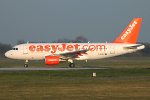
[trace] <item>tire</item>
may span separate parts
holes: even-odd
[[[25,64],[24,67],[27,68],[28,68],[28,64]]]
[[[70,69],[71,67],[75,67],[75,64],[74,63],[70,63],[69,65]]]

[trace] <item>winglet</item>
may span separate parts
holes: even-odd
[[[132,21],[127,27],[115,41],[111,42],[112,43],[123,43],[132,44],[136,44],[137,38],[138,38],[138,34],[140,29],[141,21],[142,23],[142,18],[134,18]]]

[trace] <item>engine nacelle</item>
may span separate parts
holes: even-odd
[[[59,64],[59,56],[47,56],[46,55],[45,60],[46,65],[54,65]]]

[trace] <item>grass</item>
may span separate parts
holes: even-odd
[[[9,99],[14,100],[18,99],[25,100],[23,99],[36,100],[46,99],[57,100],[79,100],[84,99],[88,100],[103,99],[107,100],[112,99],[117,100],[124,99],[128,99],[132,100],[134,99],[139,100],[144,99],[150,99],[150,80],[149,78],[139,79],[122,79],[123,76],[124,77],[150,77],[150,72],[149,74],[150,69],[142,68],[128,68],[126,69],[114,69],[92,70],[79,70],[57,71],[4,71],[0,72],[0,91],[1,97],[0,95],[0,100],[7,100]],[[91,77],[93,72],[96,72],[97,76],[95,79],[95,77]],[[121,77],[121,78],[117,78],[117,77]]]
[[[108,100],[112,99],[115,100],[125,99],[134,100],[149,100],[150,96],[149,97],[150,89],[150,81],[147,79],[143,79],[141,80],[97,80],[95,81],[91,80],[81,81],[83,80],[77,81],[56,81],[36,82],[30,82],[10,84],[7,83],[2,86],[3,85],[0,86],[1,90],[0,89],[1,96],[1,100],[3,99],[7,100],[9,99],[14,100],[18,99],[23,100],[27,99],[32,100],[30,99],[35,100],[47,99],[54,100],[84,100],[93,100],[97,99]]]
[[[109,67],[112,69],[89,70],[61,70],[55,71],[57,70],[49,71],[0,71],[0,100],[27,100],[25,99],[32,100],[42,100],[40,99],[49,100],[86,100],[121,100],[149,100],[150,98],[150,57],[146,58],[122,57],[117,57],[113,58],[101,60],[97,60],[86,62],[82,61],[82,62],[79,61],[75,62],[77,67]],[[2,59],[0,63],[0,67],[21,67],[24,63],[23,61],[19,61],[6,59]],[[43,61],[32,61],[29,63],[31,68],[32,67],[68,67],[68,63],[63,63],[59,65],[53,66],[46,66]],[[92,72],[96,72],[96,77],[92,77]]]
[[[62,70],[54,71],[56,70],[52,71],[54,70],[46,71],[1,71],[0,74],[0,80],[1,78],[0,82],[3,81],[1,82],[6,81],[7,82],[16,81],[22,81],[26,80],[24,81],[41,80],[58,79],[75,79],[90,78],[90,76],[92,77],[93,72],[95,72],[97,76],[97,78],[110,77],[139,77],[139,76],[141,77],[150,76],[150,69],[142,68],[143,69],[139,68],[133,68],[131,69],[110,69],[94,70]]]

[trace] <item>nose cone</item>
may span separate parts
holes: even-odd
[[[6,57],[9,58],[10,58],[11,54],[10,55],[10,51],[7,51],[5,54]]]

